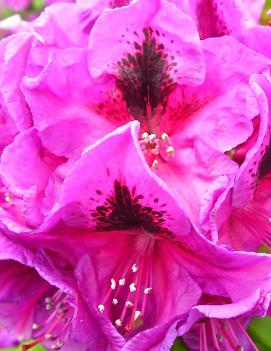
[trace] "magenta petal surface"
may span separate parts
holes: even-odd
[[[146,30],[149,28],[154,32],[160,45],[167,48],[168,55],[174,65],[174,69],[176,73],[176,81],[182,84],[195,85],[204,79],[204,65],[197,32],[193,21],[169,2],[161,0],[157,0],[150,2],[139,0],[126,7],[105,11],[96,22],[90,35],[89,48],[89,68],[92,75],[98,77],[104,72],[112,73],[116,72],[116,63],[129,53],[133,54],[136,48],[140,46],[144,38],[147,34]],[[124,23],[122,19],[124,16],[128,20]]]

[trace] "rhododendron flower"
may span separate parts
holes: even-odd
[[[169,1],[165,0],[105,1],[88,2],[80,0],[74,4],[61,3],[46,7],[45,11],[24,29],[0,42],[0,79],[1,125],[0,164],[0,317],[1,333],[8,333],[8,342],[33,339],[23,350],[28,350],[40,343],[49,348],[66,350],[129,351],[169,350],[178,335],[194,339],[190,347],[201,351],[246,348],[253,345],[244,330],[252,316],[264,316],[269,307],[271,279],[269,255],[235,250],[256,250],[261,242],[270,243],[267,220],[270,205],[269,194],[270,90],[270,63],[268,50],[253,42],[247,28],[257,26],[237,1]],[[255,231],[252,220],[257,217],[259,231]],[[225,338],[220,342],[214,337],[217,332]]]
[[[6,335],[5,344],[8,348],[19,341],[35,340],[24,345],[21,350],[29,350],[34,346],[41,343],[50,349],[57,350],[84,350],[96,344],[91,339],[95,336],[100,336],[99,342],[101,349],[105,350],[108,344],[104,336],[104,343],[101,339],[102,335],[98,328],[94,329],[88,324],[93,321],[76,290],[76,285],[73,275],[65,261],[61,261],[62,277],[55,264],[40,253],[35,255],[29,250],[6,238],[1,235],[0,240],[2,246],[0,252],[0,281],[1,285],[0,300],[0,321],[2,329],[0,335]],[[4,252],[9,248],[9,253]]]
[[[44,252],[60,265],[64,258],[68,263],[68,267],[73,267],[79,291],[92,315],[112,345],[117,340],[123,346],[123,350],[135,350],[141,341],[141,350],[148,350],[152,347],[172,344],[177,334],[177,324],[181,320],[181,316],[197,304],[202,292],[227,297],[234,302],[251,295],[256,294],[260,286],[267,295],[270,288],[270,275],[268,266],[271,259],[267,254],[234,253],[215,246],[195,232],[182,210],[176,202],[167,186],[151,172],[144,158],[137,139],[138,122],[133,122],[109,135],[85,151],[63,183],[60,199],[56,211],[49,216],[44,224],[31,235],[14,234],[4,229],[10,237],[19,240],[32,249],[43,247]],[[95,173],[90,171],[95,164]]]
[[[236,164],[223,154],[246,140],[253,131],[252,119],[258,114],[256,102],[248,84],[250,74],[261,71],[269,64],[265,58],[249,50],[232,38],[209,39],[201,44],[194,22],[168,1],[151,2],[137,1],[126,7],[105,11],[87,30],[81,21],[82,13],[76,5],[70,4],[49,7],[41,17],[33,23],[33,28],[38,34],[38,39],[29,34],[16,38],[10,38],[2,44],[3,53],[11,49],[10,59],[2,70],[2,74],[5,78],[15,61],[20,59],[22,70],[14,79],[3,79],[3,99],[10,113],[21,130],[28,127],[33,123],[44,147],[57,156],[75,160],[85,148],[102,136],[130,120],[137,119],[141,124],[140,142],[150,166],[172,189],[183,207],[188,213],[193,222],[197,224],[200,211],[202,198],[209,190],[211,183],[219,180],[223,191],[227,182],[236,172]],[[66,17],[59,23],[60,14],[65,10]],[[127,23],[123,24],[122,17],[127,18]],[[177,25],[172,26],[172,17]],[[107,29],[118,27],[118,31]],[[6,158],[12,162],[11,154]],[[72,20],[74,24],[68,32]],[[60,77],[56,83],[55,76]]]

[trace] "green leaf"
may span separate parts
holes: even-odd
[[[262,24],[268,24],[266,23],[270,22],[270,16],[267,16],[266,12],[270,9],[271,9],[271,0],[267,0],[264,8],[261,20]]]
[[[31,5],[31,9],[34,11],[41,11],[43,9],[44,5],[44,1],[42,0],[33,0]]]
[[[183,342],[181,338],[177,338],[175,341],[174,345],[172,346],[171,351],[189,351],[188,349]]]
[[[0,350],[2,351],[21,351],[22,347],[21,349],[21,346],[20,346],[16,348],[2,349]],[[38,345],[37,346],[32,348],[31,351],[45,351],[45,350],[42,346]]]
[[[271,341],[270,337],[271,323],[271,319],[268,317],[264,318],[255,318],[250,325],[248,330],[251,337],[255,343],[258,347],[260,351],[271,351]]]

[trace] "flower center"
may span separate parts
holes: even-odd
[[[170,139],[167,133],[162,133],[158,138],[155,133],[149,134],[148,132],[144,132],[141,136],[140,143],[144,154],[148,162],[153,168],[157,168],[159,164],[159,158],[167,161],[173,157],[174,157],[175,150],[171,143],[170,144]]]
[[[73,308],[68,304],[67,299],[67,295],[62,292],[63,291],[58,290],[52,297],[46,297],[44,300],[44,310],[49,312],[49,314],[45,320],[40,323],[33,323],[32,327],[35,338],[31,344],[25,345],[23,347],[23,351],[26,351],[41,343],[51,343],[51,349],[56,350],[60,350],[64,345],[67,340],[69,327],[71,321],[74,313]]]

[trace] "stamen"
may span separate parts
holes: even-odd
[[[170,139],[168,134],[164,132],[159,137],[154,133],[149,134],[146,132],[142,133],[140,143],[146,158],[148,162],[152,168],[158,168],[159,158],[160,158],[166,161],[173,157],[175,153],[175,149],[170,143]]]
[[[32,328],[34,330],[38,330],[40,327],[40,325],[36,323],[33,323]]]
[[[129,287],[129,288],[132,293],[136,291],[136,287],[135,283],[131,283]]]
[[[126,301],[126,306],[129,308],[133,307],[133,303],[130,301]]]
[[[166,153],[171,157],[173,157],[175,152],[175,149],[171,146],[170,146],[166,149]]]
[[[64,345],[64,343],[60,341],[56,343],[57,344],[52,345],[52,349],[55,350],[60,350]]]
[[[106,307],[102,304],[100,304],[99,306],[98,304],[98,309],[100,313],[103,313],[105,308]]]
[[[122,321],[119,319],[118,318],[115,322],[115,324],[117,327],[121,327],[122,325]]]
[[[207,340],[206,332],[205,323],[202,324],[202,329],[203,345],[204,351],[208,351]]]
[[[125,278],[123,278],[119,280],[119,284],[120,286],[124,286],[125,284]]]
[[[111,281],[111,285],[110,286],[112,290],[115,290],[116,287],[116,283],[115,279],[112,278]]]
[[[141,135],[142,139],[148,139],[149,138],[149,134],[146,132],[142,133],[142,137]]]
[[[152,288],[150,286],[149,288],[145,288],[144,290],[144,294],[150,294],[152,292]]]
[[[152,255],[154,242],[154,238],[148,238],[140,244],[140,256],[138,251],[129,258],[128,264],[125,262],[121,262],[115,274],[115,277],[111,279],[110,289],[106,293],[102,303],[98,305],[98,309],[101,313],[106,312],[110,314],[110,309],[112,309],[112,314],[118,318],[113,320],[114,325],[119,328],[121,333],[127,333],[134,329],[139,327],[143,322],[143,317],[146,303],[152,291]],[[123,265],[125,267],[124,272],[122,269]],[[107,303],[110,303],[107,308]],[[142,244],[143,246],[143,253],[142,250]],[[118,283],[116,287],[116,282]]]
[[[137,310],[135,311],[134,320],[137,320],[141,315],[141,311]]]
[[[162,141],[166,141],[169,140],[169,137],[167,133],[162,133],[161,138]]]
[[[12,197],[11,193],[7,192],[6,192],[4,197],[6,202],[9,203],[11,203],[12,199]]]
[[[219,344],[218,343],[218,337],[215,326],[214,320],[211,317],[210,322],[212,334],[212,337],[214,345],[217,350],[217,351],[221,351],[220,348]]]
[[[152,164],[152,168],[155,168],[155,170],[158,166],[158,161],[156,160],[154,160]]]
[[[45,334],[44,339],[47,341],[53,341],[57,339],[57,336],[52,334]]]
[[[222,343],[224,339],[224,338],[221,334],[217,334],[216,336],[219,343]]]
[[[243,326],[237,318],[236,320],[235,320],[239,328],[240,328],[247,340],[250,344],[254,350],[255,351],[259,351],[258,348],[252,340]]]
[[[48,342],[53,342],[57,340],[57,342],[51,345],[51,349],[60,350],[64,345],[68,337],[68,327],[73,317],[73,309],[70,308],[66,302],[66,294],[59,290],[53,297],[47,297],[44,299],[45,305],[45,310],[49,311],[52,310],[52,311],[48,318],[41,324],[33,323],[32,328],[35,332],[42,334],[31,343],[23,346],[23,351],[31,349],[35,346],[45,341]],[[102,309],[101,305],[100,307],[101,311]]]
[[[138,271],[138,266],[135,264],[133,264],[132,267],[132,272],[134,273]]]
[[[156,138],[156,134],[153,133],[149,135],[149,140],[151,143],[154,142]]]

